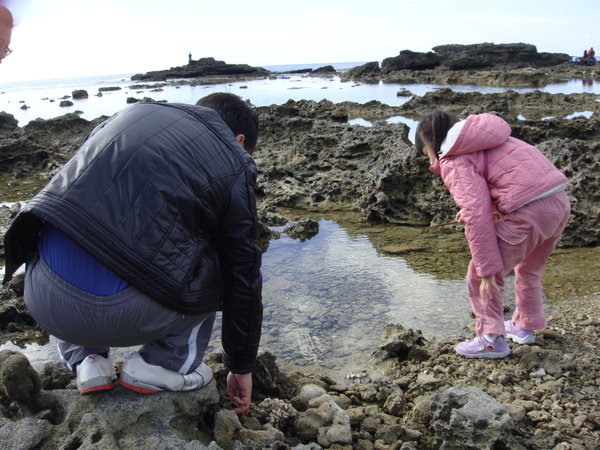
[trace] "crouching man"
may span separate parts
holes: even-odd
[[[24,262],[26,266],[24,301],[38,324],[58,339],[59,354],[67,367],[77,373],[77,384],[82,395],[112,389],[117,378],[109,357],[111,347],[143,346],[131,355],[121,371],[118,384],[140,393],[199,390],[213,379],[212,370],[202,362],[212,331],[216,311],[222,311],[223,361],[230,371],[226,382],[237,413],[248,413],[252,389],[252,375],[260,339],[263,310],[262,301],[261,252],[257,245],[258,229],[254,191],[257,174],[255,164],[250,155],[257,142],[258,118],[250,106],[235,94],[217,93],[201,99],[196,105],[141,103],[125,108],[92,131],[75,155],[42,191],[23,207],[5,235],[6,272],[5,283]]]

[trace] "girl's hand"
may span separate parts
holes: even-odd
[[[456,214],[455,221],[456,222],[462,224],[466,224],[466,223],[462,218],[462,210],[461,210]]]
[[[499,292],[500,290],[495,280],[495,275],[490,276],[482,277],[479,289],[480,296],[482,300],[490,300],[492,297],[492,288]]]

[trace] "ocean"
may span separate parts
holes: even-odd
[[[200,98],[213,92],[225,91],[239,95],[256,106],[265,106],[284,103],[289,100],[329,100],[335,103],[350,101],[361,103],[376,100],[391,106],[399,106],[411,97],[397,96],[399,90],[406,89],[418,96],[441,87],[449,87],[454,90],[464,92],[477,91],[488,93],[505,91],[507,88],[487,87],[468,85],[448,85],[389,83],[380,82],[373,84],[354,82],[342,82],[338,76],[328,77],[313,77],[297,74],[279,75],[275,78],[209,85],[198,85],[164,86],[159,82],[131,82],[132,73],[83,77],[4,83],[0,82],[0,110],[13,115],[22,127],[36,118],[48,119],[77,111],[85,119],[92,120],[103,115],[110,116],[128,105],[127,100],[130,96],[139,99],[147,97],[157,101],[177,102],[194,104]],[[592,81],[572,80],[568,82],[549,85],[538,90],[554,93],[568,93],[585,92],[600,94],[600,84]],[[330,64],[340,72],[363,64],[363,62],[346,62],[344,63],[300,64],[280,66],[265,66],[269,71],[282,72],[308,68],[315,69]],[[85,89],[89,95],[88,99],[74,100],[69,98],[75,89]],[[108,87],[119,88],[112,91],[104,91],[99,97],[99,89]],[[71,100],[73,106],[60,106],[61,100]],[[512,90],[523,93],[534,89],[521,88]]]

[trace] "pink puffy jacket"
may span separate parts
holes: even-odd
[[[509,124],[500,117],[491,114],[469,115],[465,121],[455,125],[457,129],[454,133],[450,130],[442,148],[444,152],[429,170],[441,175],[455,202],[461,209],[462,218],[466,223],[465,232],[478,275],[483,277],[495,274],[502,270],[503,264],[497,244],[494,210],[506,214],[562,185],[566,185],[568,179],[535,147],[510,136],[511,130]]]

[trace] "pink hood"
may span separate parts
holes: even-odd
[[[512,131],[510,125],[500,117],[490,114],[470,115],[462,126],[462,129],[455,142],[447,150],[443,157],[455,156],[463,154],[467,154],[495,148],[506,142],[509,138]],[[446,143],[447,146],[452,143]]]

